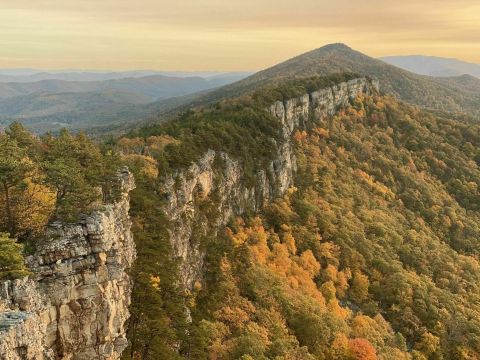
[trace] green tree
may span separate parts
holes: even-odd
[[[23,253],[23,246],[19,244],[13,239],[9,237],[7,233],[0,233],[0,280],[9,280],[25,276],[29,273],[25,267]]]
[[[129,346],[122,355],[122,359],[155,359],[176,360],[181,358],[176,350],[186,335],[186,324],[185,302],[180,289],[176,270],[177,264],[172,255],[172,251],[168,236],[168,223],[158,205],[161,201],[161,197],[155,190],[155,183],[151,183],[148,178],[139,176],[141,170],[134,168],[137,188],[131,193],[131,214],[133,222],[132,229],[137,249],[137,260],[131,272],[133,283],[131,314],[128,324],[128,337],[130,341]]]
[[[27,130],[20,122],[14,122],[6,129],[6,133],[13,139],[15,140],[20,148],[28,150],[29,156],[34,157],[41,154],[42,150],[41,149],[41,141]]]
[[[86,137],[83,132],[74,137],[67,130],[62,130],[57,138],[49,135],[44,138],[47,149],[43,162],[43,170],[45,174],[44,183],[54,189],[56,196],[56,219],[75,220],[79,213],[90,211],[98,203],[114,200],[118,194],[118,180],[116,173],[119,167],[118,158],[111,151],[106,154],[102,153],[99,147]]]

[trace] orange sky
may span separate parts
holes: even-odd
[[[369,0],[358,1],[334,0],[126,0],[0,0],[0,68],[30,67],[48,69],[74,68],[99,69],[218,70],[255,70],[267,67],[303,52],[334,42],[342,42],[372,56],[419,54],[454,57],[480,64],[480,0],[413,0],[393,1]]]

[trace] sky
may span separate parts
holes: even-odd
[[[272,65],[304,52],[332,43],[341,42],[371,56],[420,54],[460,58],[469,62],[480,63],[480,0],[474,0],[362,0],[95,0],[0,0],[0,68],[79,69],[127,70],[140,69],[198,71],[255,71]]]

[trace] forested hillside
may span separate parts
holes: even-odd
[[[189,112],[173,122],[148,127],[99,147],[82,134],[74,136],[63,130],[59,136],[33,136],[16,123],[0,135],[0,279],[14,279],[28,273],[21,256],[33,249],[49,221],[70,221],[116,198],[116,171],[126,164],[135,175],[137,187],[131,194],[131,214],[138,258],[132,272],[133,290],[128,329],[129,348],[123,354],[124,359],[338,359],[348,360],[389,359],[477,359],[480,354],[480,243],[480,126],[475,119],[425,111],[378,93],[357,96],[332,116],[317,118],[312,114],[292,135],[298,170],[292,188],[256,212],[247,209],[241,216],[233,218],[219,233],[198,238],[205,255],[202,278],[189,290],[181,285],[178,259],[172,254],[171,230],[164,208],[169,196],[161,191],[164,178],[187,168],[209,149],[228,154],[241,165],[247,188],[269,162],[275,149],[282,146],[281,123],[267,109],[274,101],[292,99],[318,89],[357,77],[353,73],[326,78],[299,79],[259,89],[248,95]],[[220,210],[215,193],[205,196],[200,188],[192,201],[204,220],[197,226],[208,227]],[[225,166],[220,157],[213,164],[219,176]]]
[[[388,94],[393,95],[403,101],[430,109],[462,113],[474,113],[479,114],[478,105],[480,101],[478,79],[467,79],[460,77],[443,79],[429,76],[415,74],[371,57],[353,49],[344,44],[339,43],[327,45],[300,55],[258,72],[246,78],[206,94],[200,94],[196,97],[183,98],[177,101],[177,107],[166,106],[157,110],[157,121],[168,119],[174,115],[193,106],[201,106],[207,104],[212,104],[223,99],[242,95],[248,92],[255,92],[260,87],[277,85],[289,80],[314,76],[329,76],[333,74],[349,72],[375,77],[380,80],[382,91]]]
[[[31,134],[21,124],[14,123],[0,136],[0,279],[14,278],[26,273],[23,264],[23,253],[30,252],[35,248],[36,242],[42,239],[47,224],[56,221],[70,222],[76,221],[81,214],[85,214],[105,203],[113,201],[118,195],[118,179],[116,175],[121,163],[119,157],[107,148],[102,149],[83,134],[73,136],[64,130],[57,136],[47,135],[40,138]]]
[[[274,138],[279,125],[261,109],[270,101],[303,93],[299,82],[262,90],[252,97],[226,101],[210,109],[188,113],[177,122],[149,128],[119,141],[117,145],[139,180],[133,199],[133,218],[139,258],[133,274],[135,283],[129,333],[131,345],[124,358],[205,359],[476,359],[480,353],[479,342],[480,330],[478,240],[480,233],[479,195],[480,173],[480,128],[477,121],[430,113],[381,95],[358,97],[333,117],[313,121],[313,125],[297,131],[294,137],[298,166],[294,187],[260,212],[235,218],[218,236],[202,239],[206,255],[204,280],[186,292],[179,285],[178,262],[172,255],[168,223],[159,205],[165,202],[164,194],[155,190],[164,174],[183,168],[208,148],[226,151],[240,160],[253,174],[269,156],[268,137]],[[210,215],[216,207],[214,198],[198,200],[197,206]]]

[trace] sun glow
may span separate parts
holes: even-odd
[[[415,54],[435,55],[461,58],[468,61],[480,63],[480,6],[476,0],[441,0],[390,2],[371,0],[363,2],[345,1],[303,0],[299,2],[284,0],[247,0],[240,2],[230,2],[215,0],[188,0],[180,2],[145,0],[140,2],[131,0],[77,1],[41,0],[33,2],[25,0],[3,0],[0,12],[0,67],[9,68],[15,67],[109,69],[216,70],[257,70],[302,52],[333,42],[343,42],[372,56]]]

